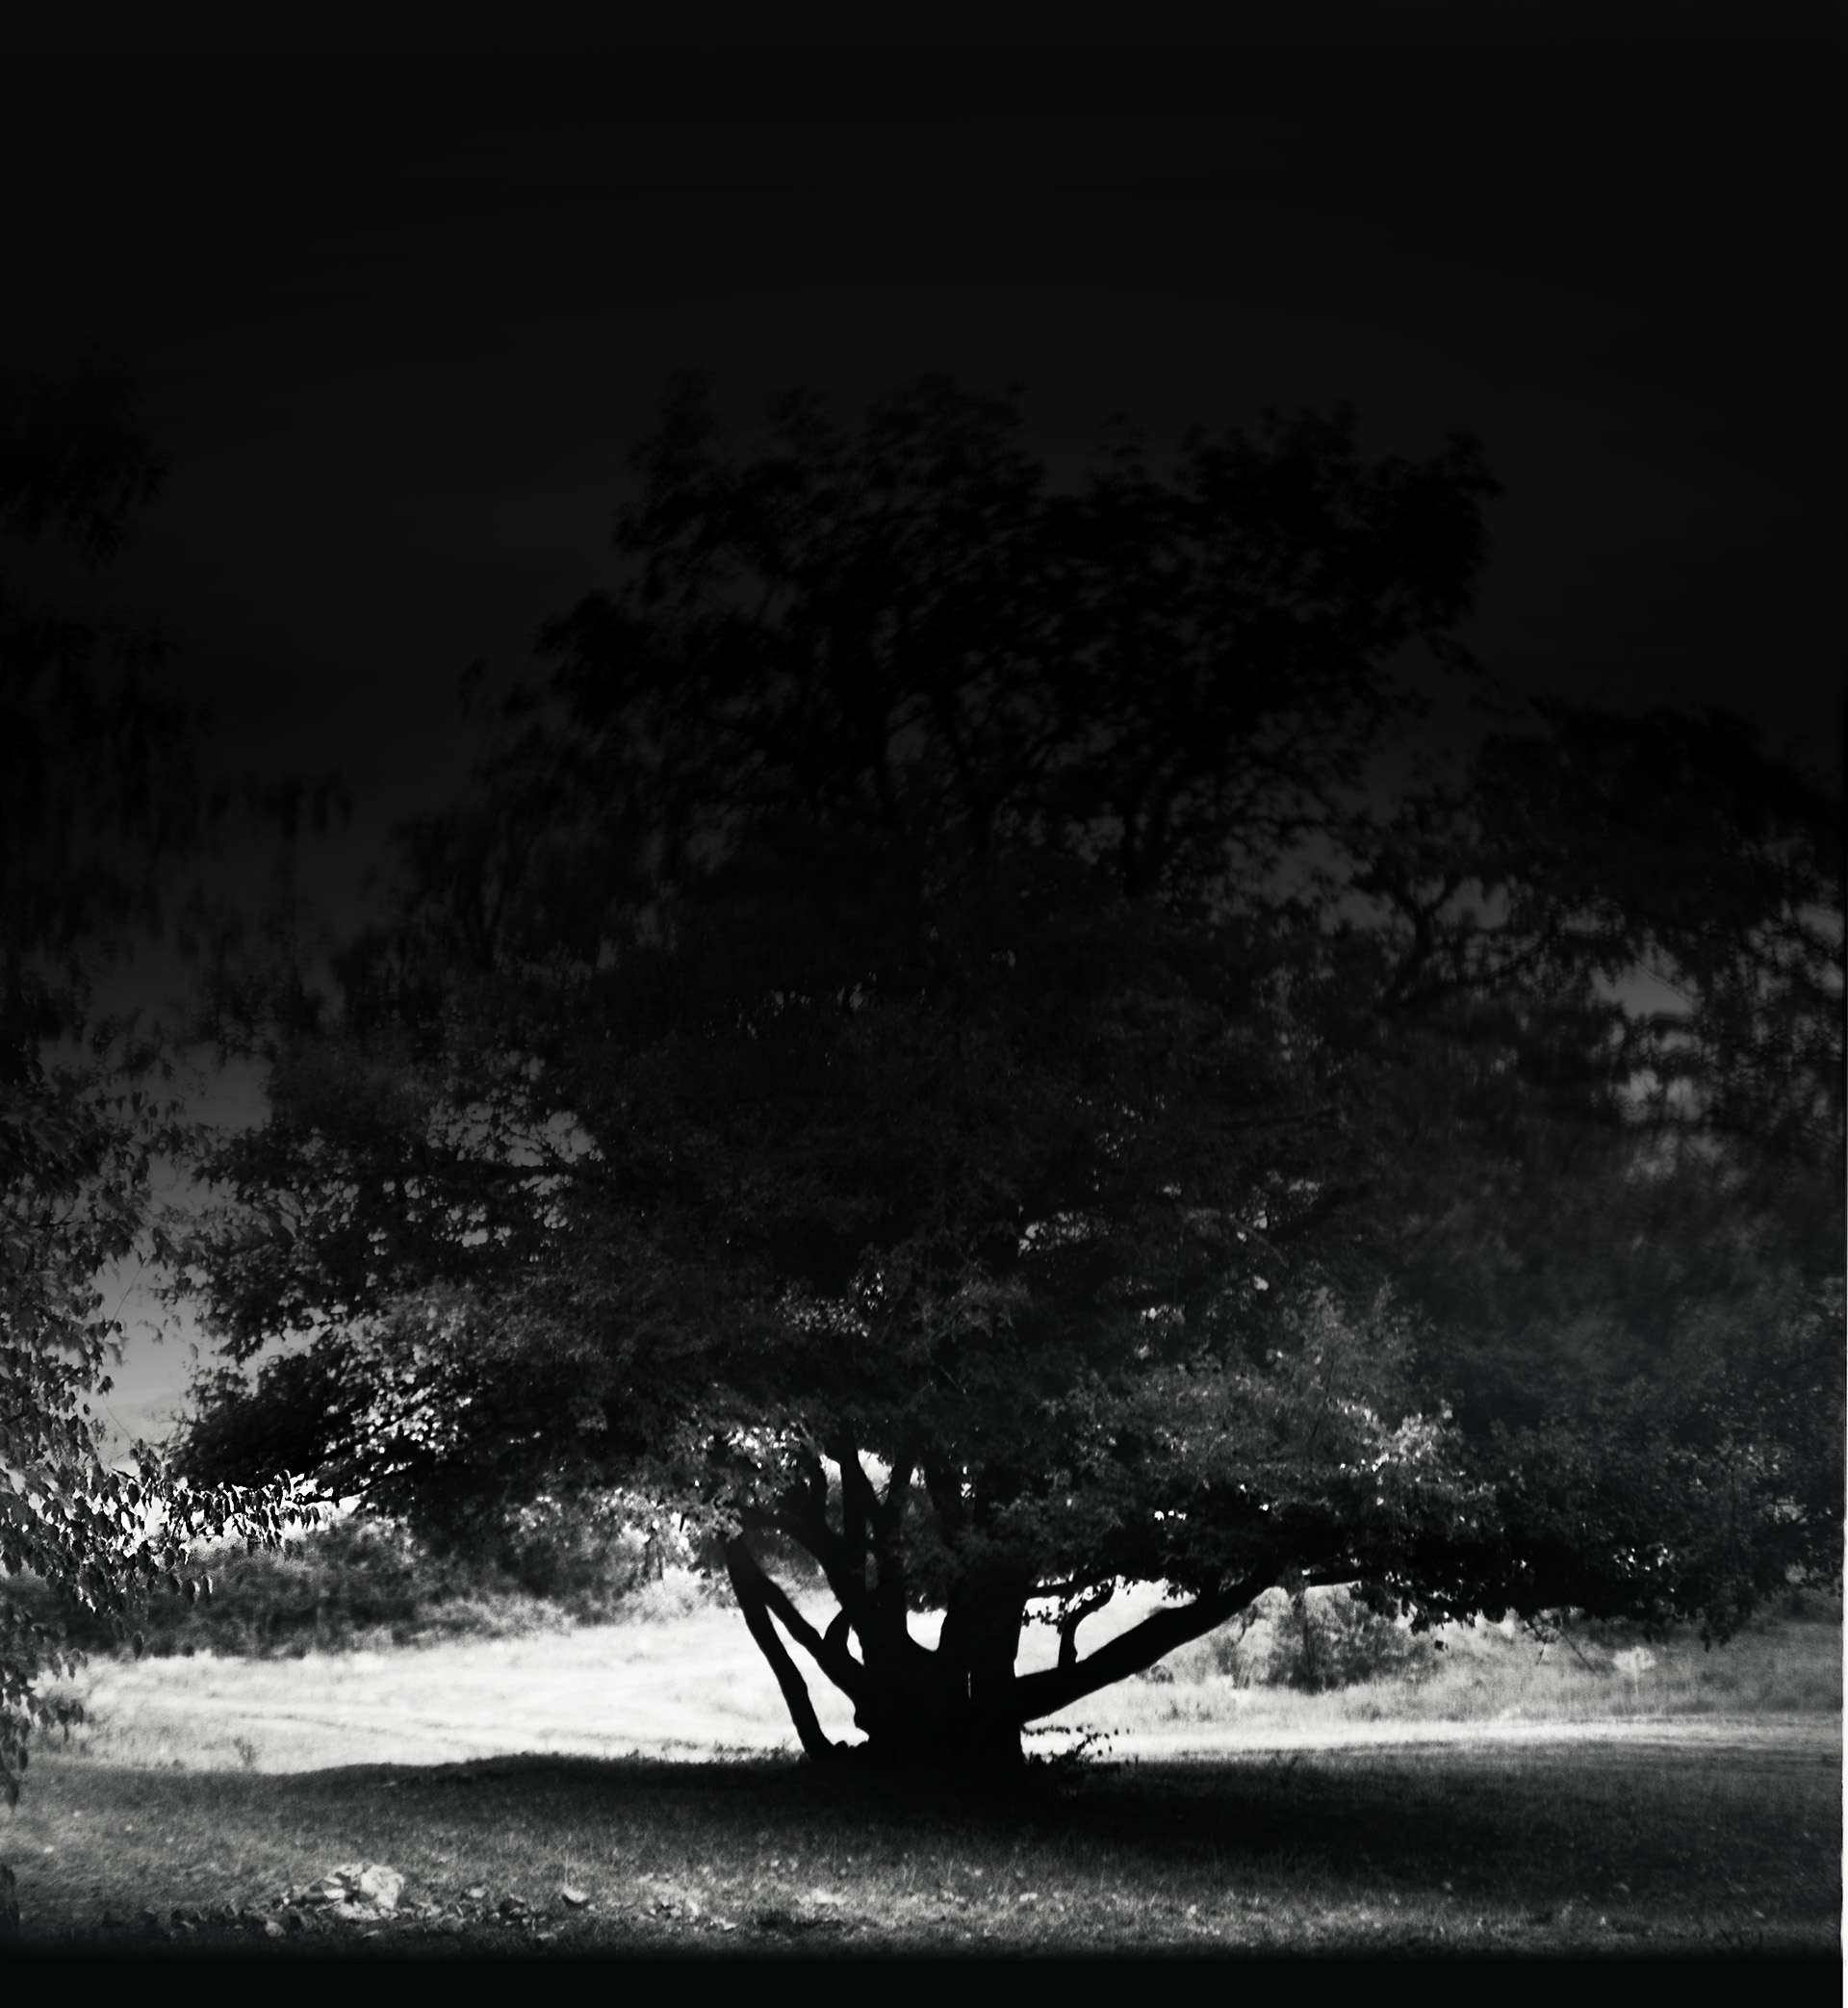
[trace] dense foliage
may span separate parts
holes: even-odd
[[[687,388],[635,456],[640,494],[618,521],[622,580],[546,631],[551,677],[509,697],[471,794],[404,833],[399,920],[350,947],[339,1004],[274,1040],[270,1117],[214,1165],[238,1200],[196,1254],[198,1283],[234,1360],[289,1332],[309,1343],[206,1388],[191,1466],[221,1481],[296,1467],[465,1541],[524,1502],[629,1483],[674,1503],[705,1529],[812,1754],[830,1754],[785,1636],[849,1695],[875,1749],[1011,1758],[1022,1724],[1142,1668],[1276,1586],[1344,1583],[1422,1615],[1562,1605],[1726,1624],[1791,1572],[1838,1568],[1840,1349],[1828,1337],[1841,1138],[1839,805],[1723,717],[1609,720],[1563,708],[1488,744],[1460,779],[1397,785],[1381,755],[1422,711],[1407,667],[1471,675],[1454,634],[1482,559],[1487,475],[1468,441],[1423,462],[1365,459],[1346,413],[1190,440],[1165,473],[1120,429],[1082,489],[1049,491],[1012,406],[932,380],[886,399],[851,432],[799,397],[740,454]],[[1188,1599],[1081,1659],[1078,1628],[1122,1580],[1168,1581]],[[765,1564],[776,1541],[814,1558],[840,1607],[825,1633],[808,1626]],[[1649,1017],[1612,992],[1643,965],[1673,981],[1690,1007]],[[1058,1626],[1058,1665],[1015,1675],[1029,1609]],[[934,1652],[907,1629],[917,1607],[946,1611]]]

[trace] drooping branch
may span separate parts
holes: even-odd
[[[1022,1724],[1053,1712],[1072,1702],[1147,1668],[1175,1648],[1206,1634],[1252,1602],[1274,1580],[1271,1573],[1250,1577],[1188,1606],[1156,1612],[1077,1662],[1019,1677],[1014,1686],[1014,1714]]]
[[[837,1756],[839,1748],[822,1730],[801,1674],[778,1634],[769,1612],[766,1588],[771,1586],[741,1536],[727,1542],[724,1551],[730,1579],[752,1636],[769,1661],[807,1755],[816,1763]]]

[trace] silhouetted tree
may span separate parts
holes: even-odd
[[[1508,1298],[1482,1237],[1533,1232],[1536,1269],[1569,1262],[1555,1171],[1621,1179],[1647,1141],[1632,1088],[1689,1034],[1630,1019],[1599,982],[1659,950],[1699,991],[1689,1074],[1714,1122],[1749,1037],[1716,1003],[1790,910],[1828,899],[1810,826],[1775,809],[1781,772],[1746,748],[1736,766],[1770,822],[1732,832],[1697,767],[1659,780],[1700,841],[1652,873],[1611,841],[1567,841],[1559,790],[1598,786],[1568,719],[1492,743],[1470,783],[1378,804],[1374,755],[1421,708],[1394,671],[1414,647],[1468,671],[1452,634],[1482,559],[1486,473],[1465,440],[1424,462],[1364,459],[1348,414],[1190,439],[1166,474],[1121,430],[1084,488],[1055,494],[1018,443],[1015,406],[931,379],[880,401],[851,433],[808,397],[783,401],[760,448],[734,453],[688,387],[635,455],[641,493],[618,520],[624,581],[545,631],[550,681],[516,692],[468,798],[405,831],[399,921],[351,947],[338,1019],[274,1045],[270,1117],[214,1164],[240,1199],[197,1256],[207,1305],[236,1361],[283,1331],[312,1336],[249,1383],[229,1368],[205,1389],[192,1468],[221,1479],[301,1465],[458,1539],[529,1494],[639,1482],[700,1515],[811,1755],[831,1755],[786,1638],[845,1692],[876,1751],[1008,1762],[1026,1723],[1143,1667],[1279,1583],[1349,1583],[1430,1615],[1575,1601],[1647,1614],[1733,1611],[1788,1565],[1825,1566],[1838,1532],[1794,1478],[1764,1480],[1716,1594],[1686,1481],[1702,1445],[1643,1402],[1630,1477],[1562,1543],[1557,1519],[1521,1518],[1553,1413],[1511,1414],[1450,1318]],[[1652,906],[1697,855],[1740,894],[1733,942]],[[1188,1598],[1081,1659],[1082,1623],[1122,1580],[1168,1581]],[[811,1628],[761,1561],[772,1537],[811,1555],[840,1609]],[[1020,1628],[1038,1599],[1059,1631],[1057,1666],[1016,1674]],[[1494,1360],[1519,1382],[1520,1335],[1505,1319]],[[934,1651],[907,1628],[921,1606],[946,1613]],[[1639,724],[1642,760],[1683,729]],[[1443,1404],[1475,1387],[1482,1408],[1460,1422]]]

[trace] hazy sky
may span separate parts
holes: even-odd
[[[471,657],[517,667],[533,626],[602,580],[625,451],[675,369],[706,367],[742,418],[769,388],[820,383],[849,402],[924,368],[1025,386],[1034,436],[1060,468],[1078,468],[1096,420],[1120,407],[1170,439],[1188,420],[1248,422],[1266,406],[1352,400],[1370,446],[1425,452],[1455,429],[1479,435],[1505,491],[1471,642],[1512,685],[1618,703],[1727,702],[1821,764],[1839,759],[1844,621],[1841,61],[1836,43],[1710,31],[1815,18],[1766,6],[1730,16],[1661,8],[1701,33],[1296,39],[1181,50],[946,48],[827,55],[690,49],[533,57],[9,58],[0,90],[0,347],[54,364],[88,347],[129,356],[172,477],[107,590],[176,631],[175,678],[215,703],[226,765],[344,767],[359,794],[356,820],[321,868],[343,910],[384,827],[453,786],[468,759],[449,693]],[[120,1408],[170,1400],[172,1351],[132,1364]]]

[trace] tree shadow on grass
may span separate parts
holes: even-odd
[[[988,1785],[760,1758],[720,1763],[528,1756],[387,1773],[373,1766],[295,1776],[287,1785],[296,1810],[394,1797],[398,1815],[436,1814],[509,1833],[619,1828],[636,1853],[689,1851],[710,1867],[780,1860],[851,1862],[862,1881],[922,1858],[1048,1878],[1111,1876],[1148,1890],[1202,1884],[1337,1892],[1382,1889],[1547,1905],[1621,1900],[1721,1901],[1761,1885],[1788,1892],[1792,1861],[1810,1858],[1818,1915],[1839,1907],[1839,1778],[1821,1758],[1582,1749],[1521,1754],[1448,1751],[1272,1754],[1209,1762],[1039,1768]]]
[[[177,1950],[192,1905],[207,1931],[257,1951],[290,1887],[305,1887],[342,1864],[387,1864],[403,1877],[403,1903],[373,1949],[422,1953],[686,1954],[1199,1953],[1634,1952],[1666,1948],[1813,1952],[1834,1945],[1840,1906],[1838,1760],[1818,1748],[1737,1751],[1578,1745],[1519,1751],[1458,1748],[1258,1753],[1201,1762],[1046,1767],[980,1790],[956,1781],[751,1756],[725,1763],[507,1755],[427,1767],[365,1765],[298,1773],[136,1769],[76,1758],[34,1768],[31,1902],[38,1936],[85,1944],[141,1942],[139,1917]],[[297,1925],[301,1949],[364,1949],[346,1925],[311,1913]]]

